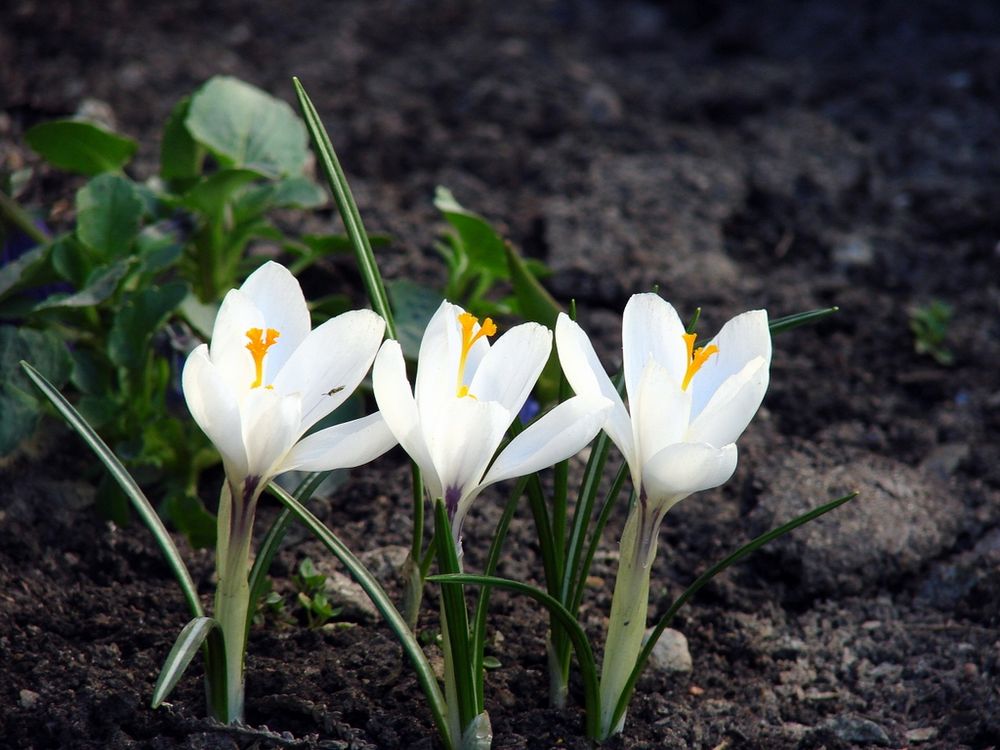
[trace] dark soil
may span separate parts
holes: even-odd
[[[155,170],[158,132],[175,101],[215,73],[235,74],[291,101],[290,75],[304,80],[344,161],[369,228],[396,238],[381,255],[385,276],[440,283],[444,271],[432,248],[438,226],[430,198],[437,183],[503,226],[513,241],[554,268],[548,284],[557,297],[578,299],[583,323],[613,363],[621,309],[629,294],[654,286],[682,310],[703,306],[706,333],[742,309],[764,306],[775,316],[836,303],[843,310],[825,323],[776,338],[771,387],[760,415],[741,441],[741,467],[728,486],[685,500],[666,521],[653,584],[653,615],[710,563],[766,527],[851,488],[862,498],[730,572],[702,592],[674,624],[690,641],[693,672],[643,678],[625,730],[608,748],[987,748],[1000,746],[1000,440],[1000,8],[994,2],[771,2],[766,4],[542,2],[142,3],[13,0],[0,10],[0,154],[4,170],[37,163],[21,137],[36,122],[71,114],[89,97],[106,102],[122,130],[143,144],[133,174],[144,178]],[[92,462],[75,438],[51,421],[33,447],[0,467],[0,746],[24,748],[432,748],[437,743],[417,682],[387,629],[359,613],[320,631],[270,620],[250,634],[246,728],[226,729],[206,721],[197,664],[163,709],[147,707],[157,671],[187,613],[146,531],[116,528],[96,516],[85,477]],[[584,747],[578,694],[567,711],[547,709],[543,615],[527,602],[497,594],[490,650],[503,664],[488,675],[487,700],[499,748]],[[404,457],[395,451],[316,503],[320,516],[358,552],[407,543],[408,475]],[[915,353],[908,314],[937,298],[955,307],[947,344],[956,357],[952,368]],[[598,643],[609,606],[619,513],[609,529],[584,615]],[[538,582],[540,568],[526,511],[514,528],[502,574]],[[502,495],[484,494],[465,527],[469,567],[481,563]],[[28,191],[31,202],[64,210],[78,182],[41,167]],[[299,534],[275,565],[275,588],[288,593],[292,568],[305,555],[325,561],[323,549]],[[211,588],[211,556],[183,547],[206,598]],[[347,260],[329,263],[325,272],[362,295]],[[329,211],[303,220],[306,228],[335,228]]]

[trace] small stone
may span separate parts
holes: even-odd
[[[905,738],[907,742],[916,744],[926,742],[931,740],[937,736],[938,730],[934,727],[925,727],[908,730],[905,734]]]
[[[335,570],[323,571],[327,578],[325,584],[325,591],[332,605],[344,607],[340,616],[344,619],[374,622],[378,620],[379,616],[377,610],[362,588],[351,578]]]
[[[649,664],[651,668],[664,673],[690,673],[693,668],[693,664],[686,637],[678,631],[669,628],[664,630],[650,654]],[[651,634],[652,628],[646,632],[646,639]]]
[[[28,689],[22,689],[19,694],[20,704],[22,708],[29,710],[34,709],[39,700],[40,696],[39,694]]]
[[[873,721],[853,716],[839,716],[830,719],[821,726],[825,729],[833,733],[837,738],[847,742],[858,744],[872,744],[880,746],[891,746],[891,741],[884,729]]]
[[[832,258],[835,265],[842,269],[870,267],[874,262],[875,254],[871,244],[866,238],[855,235],[847,237],[833,249]]]

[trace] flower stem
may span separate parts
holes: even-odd
[[[601,709],[600,738],[605,739],[622,731],[625,715],[613,726],[612,722],[619,699],[632,671],[643,643],[648,605],[651,564],[656,552],[656,536],[661,515],[648,507],[644,497],[635,503],[626,523],[620,543],[620,561],[614,590],[600,683],[600,699]]]
[[[260,493],[259,480],[249,477],[241,483],[236,502],[229,481],[225,482],[221,493],[218,518],[217,563],[218,580],[215,599],[215,616],[221,625],[225,646],[227,686],[227,715],[219,718],[227,723],[242,721],[244,698],[244,661],[247,638],[247,615],[250,604],[249,571],[249,551],[255,505]]]

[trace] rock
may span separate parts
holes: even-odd
[[[809,597],[825,594],[857,594],[912,574],[955,543],[964,511],[962,499],[929,475],[885,457],[861,451],[825,450],[822,444],[808,454],[793,450],[775,458],[771,464],[760,467],[756,481],[762,488],[758,505],[750,514],[751,533],[757,535],[786,522],[816,506],[854,490],[861,492],[857,499],[768,544],[762,551],[761,560],[770,560],[770,568],[782,571],[793,595]]]
[[[924,727],[908,730],[905,734],[906,742],[916,744],[926,742],[932,740],[937,736],[938,730],[934,727]]]
[[[402,545],[387,545],[360,553],[358,557],[368,570],[383,584],[400,575],[409,554],[409,547]]]
[[[864,745],[891,746],[891,741],[885,730],[874,722],[860,717],[841,715],[828,720],[821,725],[822,729],[831,732],[839,739],[850,743]]]
[[[692,673],[693,664],[686,638],[681,632],[668,628],[663,631],[652,651],[648,664],[650,668],[662,673]],[[646,634],[647,640],[653,630],[651,627]]]
[[[28,689],[22,689],[19,693],[19,700],[21,707],[27,710],[31,710],[35,708],[40,698],[38,693]]]
[[[378,621],[379,615],[377,610],[363,590],[353,579],[337,570],[332,568],[329,561],[324,560],[315,562],[316,570],[326,576],[325,591],[331,605],[343,607],[340,618],[350,620],[372,622]]]

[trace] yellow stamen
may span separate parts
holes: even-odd
[[[694,348],[694,343],[697,337],[696,333],[686,333],[682,335],[686,344],[689,363],[682,384],[682,390],[686,390],[691,381],[694,376],[711,356],[719,352],[718,347],[714,344],[704,347]]]
[[[462,346],[457,375],[456,393],[459,398],[467,396],[474,398],[469,392],[469,387],[464,384],[464,373],[468,355],[473,345],[482,337],[495,335],[498,329],[491,318],[485,318],[482,323],[478,332],[473,335],[473,328],[479,321],[475,316],[468,312],[464,312],[457,317],[462,328]]]
[[[255,368],[255,379],[250,387],[255,388],[261,387],[263,379],[263,362],[268,349],[275,344],[280,335],[278,330],[271,328],[266,329],[266,334],[261,328],[250,328],[245,334],[250,341],[245,347],[251,354],[254,360]]]

